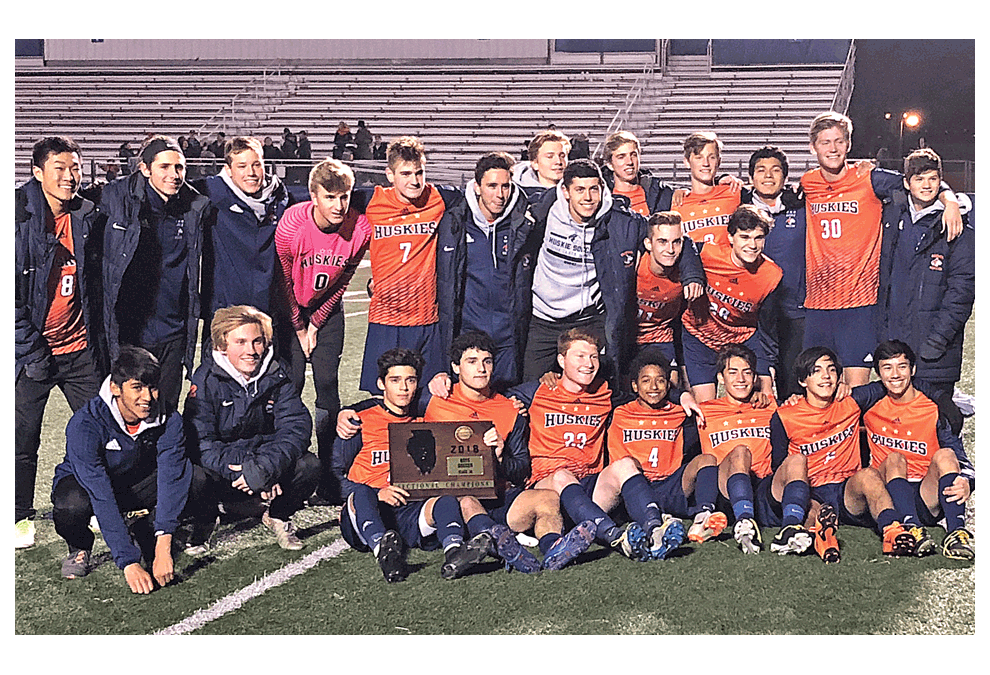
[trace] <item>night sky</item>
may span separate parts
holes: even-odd
[[[854,123],[852,156],[873,156],[882,141],[895,155],[898,141],[898,121],[902,112],[909,109],[920,112],[924,121],[917,131],[904,130],[904,151],[917,146],[919,136],[944,159],[975,159],[975,40],[857,40],[856,76],[854,90],[848,113]],[[891,121],[883,119],[884,112],[892,112]]]

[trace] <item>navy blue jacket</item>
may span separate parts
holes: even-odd
[[[233,192],[220,175],[214,175],[193,183],[197,190],[209,198],[211,206],[203,222],[203,238],[201,300],[204,320],[209,323],[216,309],[233,305],[245,304],[253,306],[269,315],[278,307],[284,304],[279,302],[281,270],[278,263],[274,240],[276,226],[285,209],[295,201],[281,181],[275,188],[266,207],[265,217],[260,222],[252,209]]]
[[[40,183],[34,177],[15,191],[15,381],[26,368],[31,379],[44,379],[53,365],[50,348],[42,333],[50,305],[48,283],[56,247],[55,235],[46,233],[45,219],[48,208]],[[77,291],[82,299],[88,346],[101,370],[107,369],[101,344],[100,309],[100,239],[94,227],[97,212],[93,203],[78,196],[69,205],[73,242],[79,287]]]
[[[639,169],[639,186],[643,188],[648,209],[651,214],[661,211],[667,211],[671,209],[671,201],[675,188],[656,178],[646,169]],[[610,191],[614,191],[614,173],[609,166],[603,166],[601,170],[606,184]]]
[[[110,549],[115,563],[121,569],[142,559],[140,549],[132,542],[115,495],[146,479],[157,470],[157,502],[154,512],[155,532],[174,533],[187,500],[192,478],[192,465],[186,454],[182,417],[176,412],[159,417],[133,437],[128,434],[110,406],[109,377],[100,393],[72,416],[66,428],[66,456],[55,469],[53,488],[63,478],[72,474],[89,496],[104,539]]]
[[[611,365],[611,377],[617,377],[624,373],[631,359],[635,337],[638,310],[636,282],[637,251],[641,249],[646,232],[646,219],[628,209],[628,200],[620,195],[613,195],[613,206],[604,214],[594,221],[595,231],[592,237],[591,250],[605,308],[605,332],[606,346],[604,361]],[[524,253],[530,255],[531,263],[525,270],[525,286],[531,289],[536,262],[542,246],[549,212],[557,198],[557,190],[548,190],[541,200],[530,208],[535,222],[529,234]]]
[[[933,382],[957,382],[961,374],[965,325],[972,311],[975,297],[975,247],[974,212],[964,215],[963,233],[950,243],[942,231],[941,210],[926,214],[916,223],[911,222],[907,193],[902,190],[884,210],[885,238],[890,238],[889,252],[882,260],[879,304],[882,337],[899,339],[907,343],[917,355],[917,377]],[[905,260],[911,261],[907,267],[902,266]]]
[[[267,491],[294,468],[295,462],[307,452],[311,441],[312,418],[295,390],[287,370],[273,357],[270,348],[263,363],[261,375],[244,386],[237,381],[210,356],[195,372],[183,415],[194,460],[231,483],[242,474],[253,492]],[[242,465],[242,471],[236,472],[228,468],[229,464]]]
[[[782,211],[772,214],[774,221],[773,229],[766,238],[764,254],[782,268],[783,274],[775,299],[777,303],[776,309],[792,319],[803,318],[806,283],[806,211],[803,191],[800,184],[786,187],[781,194]],[[743,189],[742,203],[756,204],[752,191]]]
[[[103,189],[100,207],[103,238],[103,320],[111,363],[119,356],[119,328],[116,313],[116,304],[127,267],[134,256],[139,242],[141,226],[140,216],[148,181],[139,170],[108,185]],[[202,248],[202,218],[210,200],[184,183],[175,197],[183,214],[183,230],[187,251],[186,272],[188,280],[186,347],[184,359],[187,375],[192,371],[200,311],[200,260]]]

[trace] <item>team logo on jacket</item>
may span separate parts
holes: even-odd
[[[624,267],[632,267],[635,261],[635,251],[626,251],[621,253],[621,257]]]
[[[112,439],[106,444],[105,448],[108,450],[113,450],[120,451],[121,447],[116,439]]]
[[[196,398],[197,388],[196,384],[192,384],[190,387],[187,397],[190,398]]]
[[[275,403],[273,399],[269,399],[266,403],[265,410],[266,414],[273,414],[274,408],[274,403]]]
[[[785,216],[784,222],[786,228],[794,228],[796,225],[796,213],[793,211],[788,211]]]
[[[526,253],[522,258],[522,265],[523,269],[529,269],[531,265],[531,254]]]
[[[184,226],[184,219],[178,219],[176,222],[176,232],[174,236],[174,240],[180,240],[183,238]]]
[[[930,266],[930,270],[935,271],[942,271],[944,262],[944,256],[941,254],[933,253],[931,259]]]

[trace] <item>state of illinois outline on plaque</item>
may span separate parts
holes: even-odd
[[[416,500],[442,495],[473,496],[479,499],[495,499],[497,495],[494,449],[483,442],[484,433],[493,426],[491,421],[459,421],[394,423],[388,424],[390,465],[390,484],[408,491],[411,499]]]

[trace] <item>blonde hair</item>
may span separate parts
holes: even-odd
[[[623,130],[614,133],[609,136],[604,144],[603,153],[603,158],[606,163],[610,163],[613,153],[626,143],[632,143],[635,145],[637,152],[641,151],[640,143],[637,137],[630,131]]]
[[[339,193],[348,192],[354,187],[355,179],[352,169],[336,159],[328,158],[315,165],[309,175],[308,187],[310,194],[315,194],[317,186],[322,186],[328,193]]]
[[[817,116],[813,121],[810,127],[809,134],[811,143],[815,143],[820,132],[832,128],[836,127],[840,128],[847,143],[851,141],[853,126],[851,119],[846,115],[833,111],[828,111]]]
[[[210,325],[211,338],[214,349],[222,351],[227,348],[227,336],[230,332],[248,324],[257,324],[265,340],[266,346],[271,344],[273,334],[272,321],[268,315],[252,306],[248,305],[235,305],[216,310]]]

